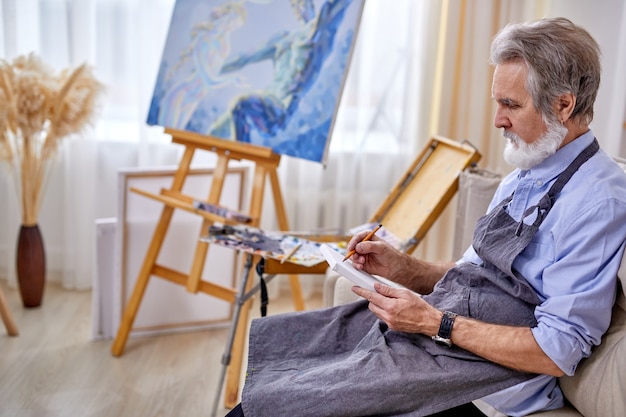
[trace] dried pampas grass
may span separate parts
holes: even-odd
[[[0,59],[0,161],[7,161],[19,194],[22,219],[24,225],[33,225],[37,223],[44,183],[52,162],[63,139],[68,136],[79,132],[91,123],[99,96],[103,90],[103,85],[95,79],[90,68],[84,64],[73,70],[65,70],[57,75],[33,53],[15,58],[12,63]]]

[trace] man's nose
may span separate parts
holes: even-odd
[[[497,128],[509,128],[510,126],[510,120],[505,116],[501,110],[497,109],[495,114],[494,117],[494,126]]]

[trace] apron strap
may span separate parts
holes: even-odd
[[[523,220],[530,215],[537,209],[537,216],[532,226],[538,227],[543,221],[552,207],[557,196],[565,185],[584,163],[588,160],[600,149],[596,137],[593,142],[578,155],[574,160],[557,178],[547,193],[540,199],[539,203],[528,208],[524,213],[516,230],[516,236],[520,236],[523,225]]]

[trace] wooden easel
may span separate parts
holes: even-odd
[[[16,325],[3,292],[2,288],[0,286],[0,317],[1,317],[7,332],[8,336],[16,336],[19,334],[18,329]]]
[[[218,204],[220,199],[230,160],[248,160],[255,164],[248,214],[251,218],[250,226],[258,227],[260,223],[265,185],[268,177],[272,188],[273,197],[279,229],[285,231],[289,230],[287,218],[277,173],[280,156],[267,148],[209,137],[190,132],[169,129],[165,129],[166,133],[171,134],[173,142],[184,146],[185,150],[175,174],[170,189],[155,194],[133,188],[132,191],[165,204],[157,224],[133,291],[123,314],[117,335],[112,345],[111,351],[114,356],[122,356],[131,329],[149,280],[152,275],[185,287],[191,293],[201,292],[235,304],[238,293],[236,289],[223,286],[200,279],[209,248],[209,242],[198,240],[190,272],[183,273],[156,263],[175,209],[179,209],[194,213],[203,218],[200,235],[206,234],[209,226],[215,222],[226,224],[237,224],[237,222],[194,207],[192,198],[181,193],[186,178],[189,172],[194,153],[198,149],[216,153],[218,158],[212,181],[207,203]],[[246,307],[241,310],[240,321],[233,346],[233,361],[229,368],[224,401],[226,408],[232,408],[237,400],[249,307],[251,302],[247,302]],[[290,275],[290,284],[296,310],[304,310],[304,305],[300,285],[297,275]],[[246,291],[250,289],[254,280],[248,279]]]
[[[464,169],[477,163],[481,157],[480,152],[467,141],[460,143],[441,136],[433,136],[406,171],[374,214],[369,220],[370,223],[380,223],[401,241],[400,250],[409,254],[413,252],[439,217],[455,194],[458,188],[459,176]],[[262,271],[267,274],[325,274],[328,266],[325,262],[311,267],[307,267],[291,263],[282,263],[274,259],[265,259]],[[350,236],[329,236],[311,236],[310,240],[325,241],[349,240]]]

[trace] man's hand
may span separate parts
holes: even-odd
[[[431,306],[423,300],[421,296],[407,289],[397,289],[376,282],[374,286],[376,291],[370,291],[357,286],[352,288],[353,292],[369,301],[369,308],[376,316],[387,324],[391,330],[409,333],[419,333],[432,336],[437,334],[442,316],[442,312]]]
[[[353,236],[347,246],[347,251],[355,250],[355,253],[350,258],[356,270],[364,270],[372,274],[391,278],[391,276],[394,272],[393,267],[399,263],[399,260],[403,254],[383,240],[376,236],[372,236],[371,240],[363,241],[369,232],[363,231]]]
[[[452,343],[488,360],[519,371],[557,376],[562,376],[563,372],[541,349],[536,342],[530,328],[498,325],[459,316],[455,321],[452,333]],[[369,301],[369,309],[392,330],[409,333],[419,333],[430,337],[438,333],[443,313],[425,302],[420,295],[405,289],[396,289],[376,282],[374,291],[370,291],[357,286],[351,288],[353,292]]]
[[[348,251],[355,250],[355,254],[350,258],[355,269],[365,271],[371,274],[384,277],[416,292],[422,294],[426,294],[431,292],[435,284],[454,264],[453,262],[443,262],[439,263],[425,262],[400,251],[375,235],[368,241],[363,241],[368,231],[364,231],[352,237],[347,247]]]

